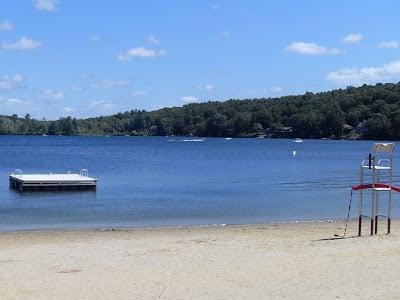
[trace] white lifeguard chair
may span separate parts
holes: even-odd
[[[382,217],[387,219],[387,233],[390,234],[391,220],[392,191],[398,189],[392,185],[392,174],[394,143],[375,143],[372,148],[372,152],[368,156],[368,158],[362,161],[360,171],[360,185],[352,188],[360,191],[359,216],[358,236],[361,236],[362,222],[363,218],[366,218],[370,220],[370,234],[373,235],[378,233],[378,217]],[[363,215],[363,190],[370,189],[371,191],[371,216]],[[386,193],[388,197],[387,215],[379,215],[379,206],[380,194]],[[370,181],[366,183],[366,181],[370,176]]]

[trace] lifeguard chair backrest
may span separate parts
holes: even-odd
[[[375,155],[379,153],[384,153],[390,155],[393,153],[394,149],[394,144],[392,143],[375,143],[373,146],[372,153]]]

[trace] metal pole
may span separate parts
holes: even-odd
[[[372,187],[371,206],[371,218],[370,223],[371,221],[370,228],[370,235],[373,235],[374,233],[374,228],[375,210],[375,192],[376,194],[375,187],[375,161],[372,165]],[[372,157],[371,160],[373,159]]]
[[[378,224],[379,206],[379,191],[376,191],[375,204],[375,234],[379,233],[378,232]],[[376,175],[377,183],[381,182],[380,181],[380,174],[379,170],[376,171]]]
[[[360,194],[359,212],[358,235],[359,236],[361,236],[362,226],[362,222],[363,204],[363,192],[361,189]],[[363,183],[363,167],[361,164],[360,172],[360,176],[361,186]]]
[[[392,197],[392,167],[393,151],[390,156],[390,162],[389,179],[389,189],[390,187],[389,193],[388,210],[388,219],[387,230],[387,234],[390,234],[391,224],[391,215]]]

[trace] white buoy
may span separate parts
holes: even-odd
[[[296,151],[294,150],[292,154],[294,155],[292,156],[296,156]]]

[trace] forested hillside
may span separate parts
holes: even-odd
[[[33,119],[28,115],[23,118],[16,116],[0,116],[0,134],[41,134],[45,133],[49,135],[186,135],[222,137],[250,137],[264,135],[268,137],[336,138],[392,139],[396,140],[400,139],[400,83],[394,84],[365,85],[357,88],[352,87],[327,92],[315,93],[308,92],[302,95],[263,99],[232,100],[224,102],[212,102],[188,104],[182,107],[166,108],[150,112],[134,110],[109,116],[84,119],[62,118],[56,121],[41,121]]]

